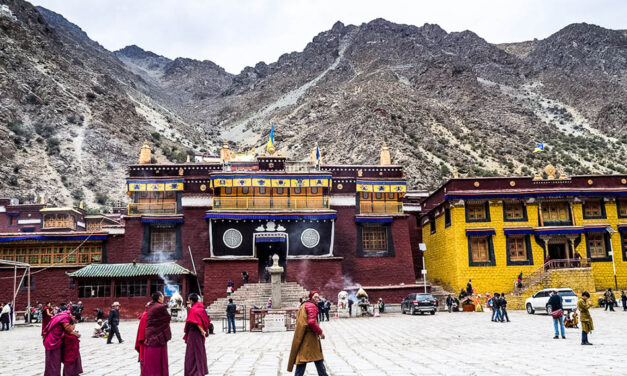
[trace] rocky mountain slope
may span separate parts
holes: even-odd
[[[358,26],[338,24],[314,37],[302,52],[287,53],[271,64],[261,62],[233,75],[212,62],[180,58],[171,60],[133,45],[112,53],[90,40],[81,30],[58,15],[17,0],[8,3],[19,22],[0,17],[0,90],[10,94],[0,99],[0,133],[7,133],[3,140],[0,194],[13,196],[18,192],[46,192],[67,200],[79,189],[91,203],[105,194],[113,198],[122,197],[123,166],[136,160],[138,147],[144,138],[157,145],[157,158],[174,160],[183,158],[186,150],[213,151],[225,140],[237,148],[263,147],[272,123],[275,127],[275,139],[280,152],[296,159],[305,159],[314,143],[319,141],[324,162],[377,163],[379,146],[385,141],[392,147],[394,161],[404,166],[414,188],[434,188],[458,169],[461,175],[532,174],[551,162],[567,174],[627,172],[624,162],[627,151],[627,37],[625,33],[585,24],[573,24],[540,41],[492,45],[470,31],[448,33],[436,25],[401,25],[378,19]],[[547,144],[546,153],[531,153],[537,141]],[[54,130],[47,138],[41,124]]]
[[[187,152],[201,136],[166,110],[161,108],[137,89],[148,91],[150,86],[128,71],[115,55],[89,39],[85,33],[59,15],[41,8],[36,9],[24,1],[6,1],[13,17],[0,16],[0,138],[0,195],[32,201],[43,196],[48,201],[63,204],[84,200],[91,205],[110,205],[114,200],[123,198],[125,167],[136,159],[140,146],[146,138],[157,145],[156,159],[185,159]]]

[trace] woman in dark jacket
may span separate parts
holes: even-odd
[[[558,291],[554,290],[547,304],[551,307],[551,312],[548,312],[550,315],[552,311],[563,310],[562,303],[562,297],[558,295]],[[565,339],[564,317],[563,313],[557,318],[553,317],[553,319],[555,334],[554,339],[559,339],[558,326],[558,322],[561,332],[562,338]]]

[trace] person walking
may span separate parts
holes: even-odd
[[[614,293],[613,293],[611,288],[608,288],[604,294],[605,300],[605,310],[606,312],[609,306],[610,311],[614,311],[615,300]]]
[[[119,324],[119,316],[120,302],[114,302],[108,316],[108,322],[110,329],[109,334],[107,340],[107,344],[112,344],[113,335],[115,334],[117,338],[119,343],[125,342],[121,338],[121,336],[118,328]]]
[[[627,311],[627,296],[624,291],[621,291],[621,300],[624,312],[625,311]]]
[[[144,345],[144,356],[141,373],[142,376],[168,376],[168,362],[167,343],[171,338],[170,322],[171,317],[164,303],[164,297],[162,293],[158,291],[152,294],[152,301],[148,307],[146,318],[146,325]]]
[[[507,301],[504,293],[501,293],[501,295],[499,299],[499,305],[501,317],[501,322],[505,322],[504,321],[505,318],[507,322],[510,322],[506,308],[507,304]]]
[[[501,317],[499,297],[500,295],[497,293],[495,293],[492,298],[491,300],[492,304],[492,319],[491,321],[495,322],[500,321],[503,319]]]
[[[199,296],[195,293],[189,294],[189,302],[191,303],[184,330],[185,334],[183,338],[186,344],[185,360],[184,367],[184,375],[189,376],[202,376],[208,374],[207,358],[205,346],[205,339],[208,335],[210,320],[204,309],[203,305],[199,300]]]
[[[563,314],[562,297],[558,295],[557,290],[554,290],[551,296],[548,301],[547,305],[549,305],[551,309],[550,314],[553,319],[555,334],[554,339],[559,339],[558,324],[561,332],[562,338],[565,339],[564,316]]]
[[[236,333],[235,318],[236,310],[237,310],[236,306],[233,302],[233,298],[229,298],[228,302],[226,309],[227,320],[228,326],[228,333],[231,333],[231,330],[233,330],[233,333]]]
[[[324,303],[324,314],[326,317],[326,321],[330,321],[329,315],[331,307],[331,301],[327,299]]]
[[[243,284],[247,284],[249,280],[249,273],[248,275],[247,271],[242,271],[242,276]]]
[[[320,340],[326,337],[317,322],[319,295],[318,291],[312,291],[309,296],[309,300],[304,303],[298,310],[296,322],[296,326],[288,362],[287,371],[292,372],[296,364],[295,376],[303,376],[308,362],[314,362],[317,372],[319,376],[327,376]]]
[[[324,321],[324,300],[323,298],[319,298],[318,302],[317,300],[318,316],[318,321],[320,322]]]
[[[450,313],[452,312],[453,300],[450,294],[449,294],[446,299],[446,303],[448,312]]]
[[[46,302],[45,306],[43,307],[42,314],[42,335],[43,337],[43,332],[48,323],[49,323],[54,315],[54,311],[51,303],[50,302]]]
[[[578,302],[577,307],[580,313],[579,318],[582,325],[582,345],[592,345],[588,340],[588,334],[594,330],[593,322],[588,308],[592,305],[588,301],[591,295],[586,291],[584,291],[581,298]]]

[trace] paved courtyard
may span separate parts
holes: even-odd
[[[545,315],[529,315],[523,312],[509,312],[512,322],[508,324],[491,323],[489,313],[439,313],[434,316],[406,316],[399,314],[387,314],[380,318],[344,319],[321,323],[327,337],[322,343],[329,375],[452,375],[503,374],[507,375],[584,374],[625,374],[624,356],[627,343],[627,312],[606,312],[596,309],[592,313],[596,329],[589,338],[595,346],[580,346],[580,329],[567,329],[567,340],[554,340],[551,318]],[[225,334],[220,331],[222,325],[218,320],[216,324],[217,334],[209,337],[206,342],[210,375],[288,375],[286,367],[293,333],[249,333]],[[137,321],[127,321],[120,324],[124,344],[105,345],[106,340],[90,338],[93,323],[80,323],[78,328],[84,336],[81,340],[81,351],[85,375],[139,375],[139,369],[134,348]],[[10,332],[0,332],[0,365],[12,374],[27,375],[39,375],[43,374],[44,352],[39,335],[40,326],[16,328]],[[169,344],[170,375],[182,375],[185,345],[182,340],[183,323],[172,323],[173,340]],[[315,367],[309,365],[307,375],[315,375]]]

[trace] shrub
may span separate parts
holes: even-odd
[[[95,198],[98,204],[102,205],[106,205],[109,200],[109,198],[107,194],[101,192],[97,192],[95,195]]]

